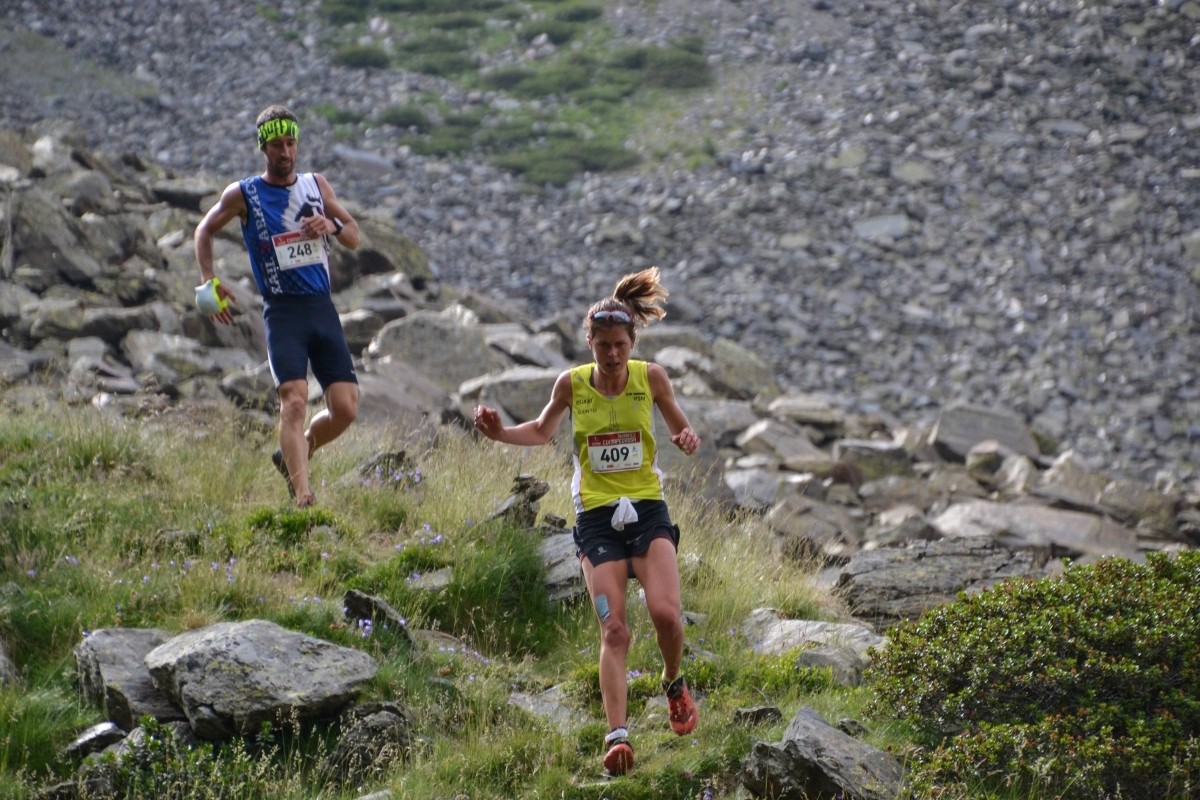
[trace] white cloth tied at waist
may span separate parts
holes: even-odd
[[[635,523],[639,520],[638,515],[630,499],[626,497],[621,497],[618,502],[611,520],[611,527],[618,531],[623,531],[626,524]]]

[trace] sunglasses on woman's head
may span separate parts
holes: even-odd
[[[612,322],[626,324],[633,322],[630,314],[621,310],[602,310],[594,313],[590,316],[592,321],[607,322]]]

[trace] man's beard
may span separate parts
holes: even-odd
[[[281,161],[268,161],[268,170],[273,177],[282,178],[286,178],[290,176],[294,168],[294,162],[285,162]],[[286,163],[286,166],[282,165]]]

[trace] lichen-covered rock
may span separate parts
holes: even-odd
[[[268,621],[254,620],[242,622],[221,623],[182,634],[151,651],[144,660],[159,688],[184,711],[197,736],[210,740],[256,732],[264,721],[276,722],[293,714],[303,718],[335,714],[355,697],[362,685],[373,677],[378,667],[371,655],[288,630]]]
[[[899,796],[903,785],[904,770],[900,762],[887,753],[857,740],[832,726],[814,710],[806,706],[798,710],[778,744],[758,743],[743,762],[739,780],[752,796],[774,800],[890,800]]]
[[[147,714],[161,721],[183,720],[185,715],[156,687],[144,660],[147,654],[171,638],[165,631],[153,629],[112,628],[95,630],[77,646],[75,652],[77,677],[84,697],[90,702],[102,705],[109,719],[126,731],[132,730],[140,717]]]
[[[321,774],[328,781],[341,785],[356,785],[386,772],[394,763],[407,759],[413,742],[412,726],[407,710],[398,704],[389,702],[374,702],[351,708],[342,716],[342,732],[337,744],[321,764]]]

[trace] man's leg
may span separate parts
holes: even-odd
[[[307,409],[308,389],[307,380],[297,379],[282,383],[278,389],[281,401],[279,440],[289,478],[295,491],[297,505],[307,505],[310,494],[308,479],[308,465],[309,445],[304,433],[304,426]]]
[[[609,729],[626,726],[627,704],[627,685],[626,662],[630,639],[626,618],[627,562],[623,559],[593,566],[586,556],[582,562],[586,582],[600,623],[601,641],[599,664],[599,675],[602,698]]]
[[[325,390],[324,395],[326,407],[311,420],[308,430],[303,433],[308,442],[308,458],[317,449],[337,438],[353,423],[357,416],[359,392],[357,383],[346,381],[329,384]]]
[[[656,632],[657,641],[664,663],[663,680],[669,683],[679,676],[683,653],[684,635],[682,622],[680,584],[675,546],[669,539],[655,538],[646,553],[631,557],[633,569],[645,592],[647,608]]]

